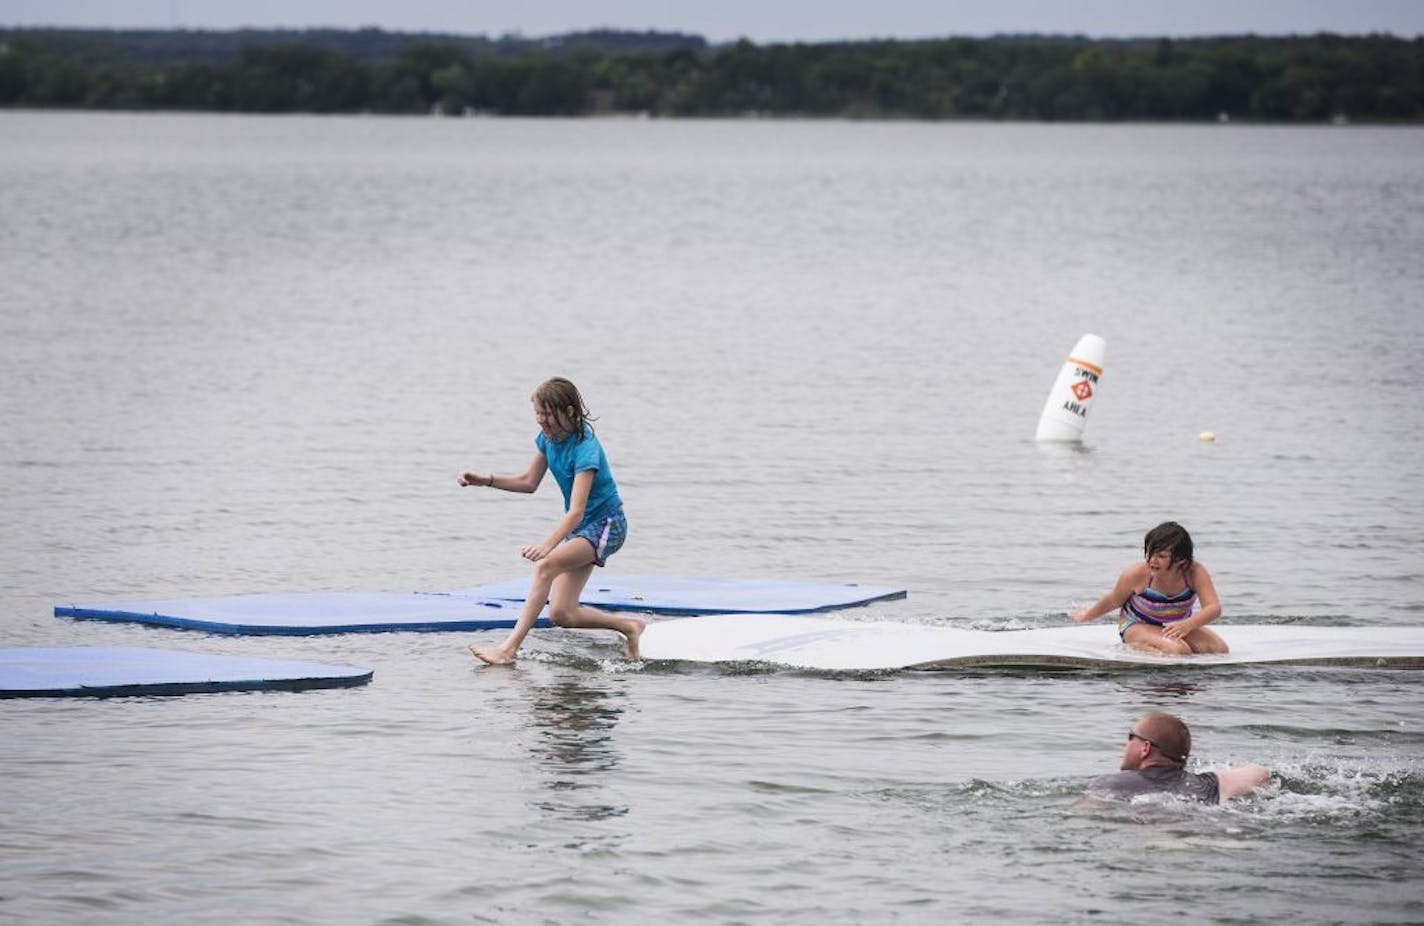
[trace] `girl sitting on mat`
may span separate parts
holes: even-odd
[[[461,486],[480,486],[533,494],[551,469],[564,497],[565,515],[543,541],[524,547],[521,554],[535,565],[529,591],[514,628],[500,645],[486,649],[470,645],[472,654],[490,665],[514,663],[519,648],[547,601],[550,619],[559,626],[616,630],[625,637],[627,658],[639,659],[639,639],[646,625],[642,619],[612,615],[580,604],[580,596],[596,565],[601,567],[624,543],[628,526],[604,450],[589,424],[590,414],[573,382],[557,376],[541,384],[531,397],[540,431],[534,441],[538,450],[523,473],[514,476],[463,472],[457,480]]]
[[[1088,622],[1114,609],[1120,609],[1118,628],[1121,639],[1134,648],[1170,655],[1202,653],[1227,654],[1227,643],[1206,625],[1221,615],[1221,605],[1208,569],[1193,559],[1193,544],[1189,533],[1180,525],[1169,520],[1148,531],[1144,539],[1144,560],[1123,570],[1114,587],[1093,604],[1077,607],[1070,616],[1076,621]],[[1193,606],[1199,602],[1202,608],[1193,615]]]

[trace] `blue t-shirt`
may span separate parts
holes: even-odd
[[[579,526],[604,518],[622,505],[603,447],[591,429],[585,425],[582,440],[571,435],[560,441],[549,441],[541,431],[536,437],[535,444],[539,451],[544,454],[549,468],[562,492],[566,512],[569,507],[574,477],[579,471],[594,470],[594,476],[583,520]]]

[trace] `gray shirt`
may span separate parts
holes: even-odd
[[[1219,780],[1213,772],[1191,773],[1180,767],[1164,767],[1158,766],[1100,776],[1089,786],[1088,792],[1098,796],[1127,801],[1142,795],[1164,793],[1211,804],[1219,803]]]

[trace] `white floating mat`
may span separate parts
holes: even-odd
[[[227,634],[258,635],[270,634],[299,635],[402,631],[466,631],[513,627],[518,616],[518,602],[490,601],[436,594],[360,592],[263,594],[63,605],[54,608],[55,616],[138,623]],[[547,618],[540,618],[538,626],[549,626]]]
[[[1228,655],[1157,656],[1127,647],[1119,641],[1114,627],[1105,624],[994,632],[892,622],[866,622],[824,617],[714,615],[650,624],[639,642],[643,659],[701,662],[762,662],[818,670],[927,669],[965,667],[1019,667],[1098,668],[1154,666],[1263,664],[1385,666],[1424,668],[1424,627],[1324,627],[1285,625],[1215,625],[1232,650]]]
[[[115,647],[29,647],[0,649],[0,698],[87,696],[173,695],[206,692],[278,689],[291,690],[356,686],[370,682],[373,670],[325,664],[141,648]]]
[[[862,605],[875,601],[905,598],[907,591],[898,588],[844,583],[817,583],[715,578],[685,578],[633,575],[605,575],[596,573],[589,581],[580,599],[583,604],[612,611],[626,610],[678,615],[743,613],[796,614],[828,611]],[[453,591],[449,594],[489,600],[523,601],[528,595],[528,579],[518,579]]]

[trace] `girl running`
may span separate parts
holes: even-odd
[[[508,664],[514,662],[519,648],[547,601],[550,619],[558,626],[615,630],[625,637],[627,658],[639,659],[638,642],[646,624],[642,619],[612,615],[580,604],[579,598],[595,566],[601,567],[624,543],[628,526],[604,450],[588,422],[591,417],[576,386],[568,380],[557,376],[539,385],[531,398],[540,432],[535,439],[537,451],[524,472],[515,476],[464,472],[457,478],[461,486],[479,486],[523,493],[535,493],[547,471],[552,471],[564,497],[565,514],[543,541],[524,547],[521,554],[535,565],[529,592],[515,626],[499,646],[484,648],[469,645],[472,653],[487,664]]]

